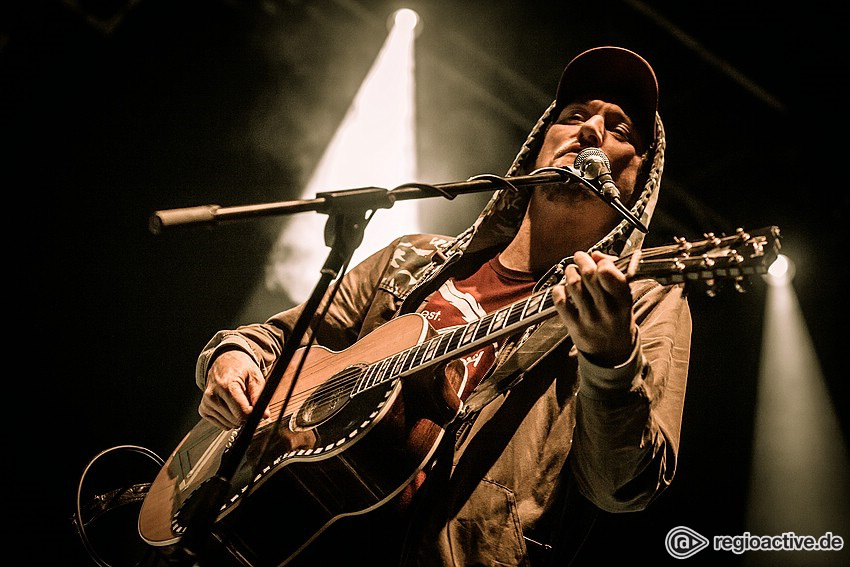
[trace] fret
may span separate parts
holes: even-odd
[[[372,370],[369,374],[368,379],[364,381],[364,391],[370,388],[374,385],[376,378],[380,371],[380,367],[381,361],[376,362],[369,366]]]
[[[508,312],[506,321],[504,327],[510,326],[522,321],[525,308],[525,302],[524,302],[511,305],[505,308]]]
[[[490,327],[493,321],[493,315],[488,315],[481,319],[479,327],[476,331],[475,336],[476,341],[486,337],[486,336],[490,334]]]
[[[357,393],[368,390],[371,386],[371,382],[374,375],[377,371],[379,365],[378,363],[374,363],[369,365],[365,374],[361,379],[361,384],[358,389]]]
[[[401,372],[409,370],[412,366],[412,354],[416,347],[412,347],[405,350],[402,354],[404,354],[403,359],[401,366]]]
[[[382,365],[382,373],[378,384],[388,381],[391,377],[392,359],[394,357],[390,357],[384,360],[386,361]]]
[[[480,324],[481,320],[470,323],[464,328],[464,332],[462,336],[461,340],[459,344],[462,345],[466,344],[470,342],[474,336],[476,327]]]
[[[389,365],[390,361],[389,359],[385,359],[381,361],[378,369],[374,375],[370,383],[370,387],[376,386],[384,381],[384,375],[386,370]]]
[[[458,327],[450,332],[450,337],[446,344],[445,352],[451,352],[458,349],[460,345],[461,339],[464,333],[464,327]]]
[[[370,366],[374,367],[369,380],[364,384],[366,385],[365,389],[371,388],[378,380],[380,375],[380,371],[381,361],[379,361]]]
[[[553,308],[554,306],[554,300],[551,293],[551,289],[547,289],[543,295],[543,299],[541,302],[541,308],[537,311],[541,312],[546,309]]]
[[[445,334],[441,333],[431,339],[434,343],[433,350],[429,349],[430,354],[429,359],[432,360],[438,358],[442,354],[440,351],[440,347],[444,342]]]
[[[539,310],[543,300],[545,293],[540,293],[531,296],[527,301],[525,307],[522,318],[528,317],[534,314]]]
[[[510,305],[509,307],[500,309],[494,314],[493,321],[491,327],[492,330],[496,330],[504,327],[508,315],[510,311]]]
[[[451,352],[450,344],[453,332],[452,331],[448,331],[441,334],[438,341],[438,345],[436,349],[435,358],[446,354]]]
[[[352,393],[351,396],[358,394],[363,391],[365,391],[368,387],[367,385],[371,376],[369,375],[375,372],[377,368],[376,364],[369,365],[364,373],[358,381],[358,385]]]
[[[394,360],[391,373],[392,377],[399,375],[401,372],[401,366],[403,361],[403,357],[404,351],[393,356],[393,360]]]
[[[428,343],[424,342],[414,347],[414,352],[411,358],[411,368],[417,367],[421,365]]]
[[[433,359],[435,351],[441,337],[437,337],[432,339],[426,343],[428,345],[425,353],[422,358],[423,358],[423,362]]]

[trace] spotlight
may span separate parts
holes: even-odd
[[[407,8],[403,8],[396,11],[391,18],[392,24],[404,30],[411,31],[415,30],[419,22],[419,16],[415,11]]]
[[[302,193],[303,198],[310,198],[320,191],[336,188],[371,186],[392,188],[416,178],[416,113],[414,51],[418,17],[412,10],[403,9],[388,15],[388,34],[341,122],[317,164]],[[322,215],[297,215],[286,223],[267,262],[265,287],[259,293],[284,291],[291,301],[299,303],[307,299],[315,284],[315,274],[320,273],[325,252],[316,240],[303,236],[324,234]],[[408,200],[396,204],[390,212],[380,211],[372,219],[360,245],[352,257],[350,266],[354,266],[395,238],[400,225],[410,232],[420,232],[419,211],[421,200]],[[374,165],[375,156],[381,156],[383,166],[376,170]],[[246,313],[239,318],[248,321],[257,317]],[[253,310],[256,303],[252,300],[248,305]]]
[[[768,268],[765,278],[768,283],[772,285],[787,285],[793,279],[795,272],[795,268],[793,263],[787,256],[780,254]]]

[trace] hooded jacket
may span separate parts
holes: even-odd
[[[520,333],[502,349],[491,375],[468,397],[469,410],[452,425],[415,506],[403,560],[406,565],[530,565],[529,557],[570,559],[588,530],[588,511],[628,512],[645,509],[670,483],[675,472],[689,356],[691,325],[690,313],[681,287],[661,285],[651,279],[631,282],[639,340],[629,360],[616,368],[599,368],[573,348],[557,316]],[[473,225],[456,237],[420,234],[402,236],[346,273],[316,335],[316,343],[341,351],[395,317],[421,308],[425,300],[464,262],[474,262],[484,252],[503,247],[515,236],[528,203],[528,193],[507,188],[496,191]],[[266,322],[217,333],[203,349],[196,366],[196,382],[203,389],[211,360],[224,349],[238,348],[250,354],[264,372],[271,368],[300,313],[300,305],[271,317]],[[655,137],[647,152],[632,211],[648,227],[657,200],[664,160],[665,136],[660,117],[656,118]],[[554,101],[535,125],[505,176],[529,174],[547,128],[558,115]],[[620,256],[641,247],[643,235],[623,220],[592,248]],[[571,258],[565,258],[538,281],[537,289],[559,283]]]

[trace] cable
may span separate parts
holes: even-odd
[[[94,464],[100,459],[106,455],[116,451],[123,450],[139,453],[150,458],[161,468],[164,464],[164,460],[151,450],[143,447],[132,445],[119,445],[100,452],[87,464],[80,478],[77,490],[75,512],[72,521],[75,526],[85,548],[95,563],[101,567],[112,567],[109,563],[102,559],[89,539],[85,527],[88,522],[83,521],[81,502],[82,488],[87,475]],[[95,498],[101,509],[99,513],[92,517],[90,521],[94,519],[114,506],[120,505],[135,501],[140,494],[145,494],[150,485],[135,485],[128,488],[110,492]],[[121,497],[127,494],[129,491],[132,497],[123,502]]]
[[[442,188],[434,185],[424,183],[410,182],[398,186],[389,192],[392,193],[394,191],[406,188],[413,188],[427,190],[431,190],[449,200],[453,200],[456,196]]]
[[[488,179],[497,181],[502,183],[515,192],[519,192],[518,188],[506,178],[493,174],[481,174],[469,178],[468,181],[474,181],[480,179]]]

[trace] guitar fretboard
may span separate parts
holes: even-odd
[[[736,234],[720,238],[709,232],[705,240],[694,242],[678,239],[675,244],[652,248],[617,259],[614,263],[630,280],[649,277],[663,284],[693,284],[703,281],[710,285],[707,293],[712,292],[714,279],[733,279],[737,282],[742,278],[765,272],[779,251],[779,229],[773,225],[748,234],[739,228]],[[478,320],[437,335],[418,345],[371,364],[364,369],[351,392],[351,397],[391,380],[426,368],[473,351],[485,344],[551,317],[556,313],[550,287],[533,294],[528,298],[502,308]]]
[[[550,287],[533,294],[528,298],[504,307],[477,320],[435,336],[417,345],[368,366],[351,393],[352,397],[364,391],[406,374],[422,370],[428,367],[470,352],[491,341],[529,326],[554,314],[555,310]]]

